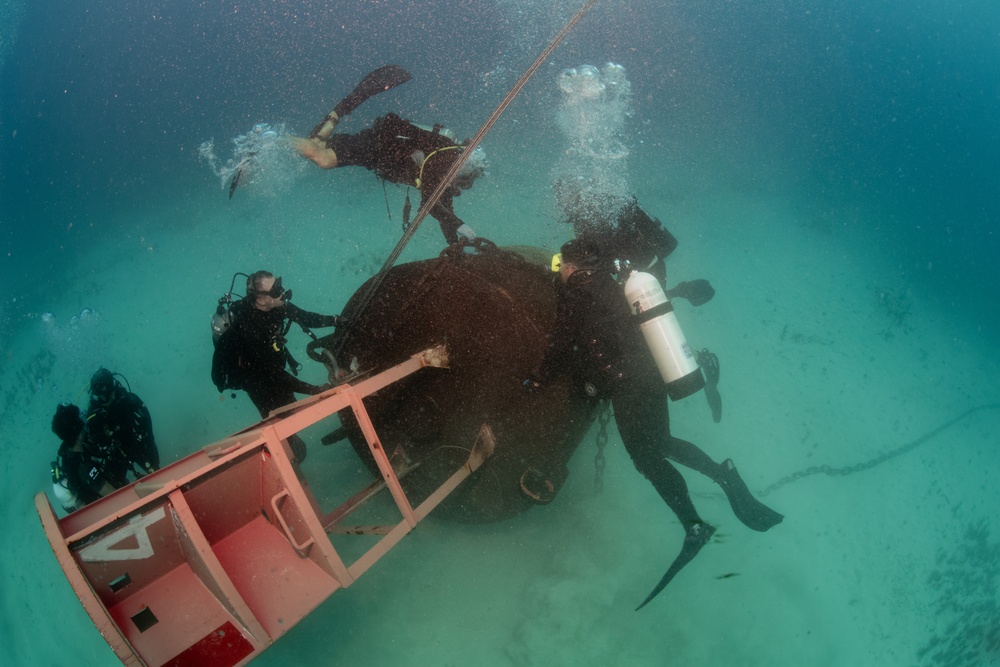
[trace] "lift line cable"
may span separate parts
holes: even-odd
[[[416,216],[395,247],[379,271],[370,282],[357,307],[351,315],[351,321],[344,335],[340,337],[337,353],[339,353],[353,324],[366,309],[387,275],[431,209],[437,204],[468,158],[530,79],[558,46],[564,38],[598,0],[588,0],[572,18],[571,18],[508,92],[477,133],[463,148],[459,156],[429,198],[424,201]]]

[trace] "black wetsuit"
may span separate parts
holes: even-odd
[[[213,380],[220,392],[228,388],[245,390],[263,418],[272,411],[295,401],[294,393],[313,395],[319,392],[320,387],[302,381],[285,370],[292,360],[285,346],[285,337],[292,322],[311,328],[335,327],[341,319],[337,316],[327,316],[303,310],[290,302],[266,312],[256,308],[252,300],[244,298],[231,306],[232,324],[216,343],[212,372]]]
[[[136,394],[119,390],[108,404],[96,407],[92,405],[87,415],[86,445],[107,458],[110,472],[113,476],[120,475],[124,478],[125,472],[138,470],[139,476],[151,473],[159,468],[159,455],[153,432],[150,414],[145,404]]]
[[[461,146],[445,135],[420,128],[394,114],[390,113],[374,122],[373,126],[356,134],[334,134],[327,141],[327,146],[337,154],[337,166],[360,166],[373,171],[381,179],[400,184],[417,186],[423,199],[433,193],[460,154]],[[457,230],[463,223],[453,211],[453,198],[472,185],[470,180],[455,179],[429,214],[438,221],[448,244],[456,243],[458,239]]]
[[[688,530],[701,521],[689,495],[685,480],[667,458],[696,470],[716,480],[722,472],[721,467],[692,443],[672,437],[670,430],[667,390],[641,332],[636,324],[620,287],[608,272],[576,271],[565,286],[560,282],[556,326],[539,373],[539,380],[543,381],[561,372],[569,372],[580,389],[597,398],[610,399],[623,443],[637,470],[646,477]]]
[[[101,497],[99,491],[106,483],[115,488],[119,488],[127,483],[126,479],[118,473],[106,470],[108,467],[102,458],[93,456],[86,451],[74,451],[75,440],[73,441],[63,441],[58,451],[57,458],[53,466],[53,483],[63,479],[67,488],[77,496],[77,509],[96,500]],[[117,470],[121,466],[111,466]]]

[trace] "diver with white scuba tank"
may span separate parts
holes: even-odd
[[[128,381],[119,373],[114,373],[103,367],[94,373],[89,384],[90,401],[86,414],[73,403],[59,403],[51,423],[52,432],[59,437],[61,444],[52,467],[53,492],[65,511],[72,512],[129,483],[129,475],[136,480],[159,469],[160,461],[149,411],[143,401],[127,387]]]
[[[558,374],[566,371],[590,398],[611,400],[621,439],[634,464],[651,483],[682,524],[686,534],[682,550],[654,590],[640,607],[649,602],[709,541],[716,529],[701,519],[691,499],[685,480],[671,462],[699,471],[721,486],[737,518],[752,530],[767,531],[784,517],[754,498],[730,459],[718,464],[694,444],[671,435],[667,399],[679,400],[703,388],[704,380],[658,280],[651,275],[615,265],[613,259],[602,256],[596,243],[574,238],[562,247],[556,325],[542,364],[524,386],[531,392]],[[552,481],[529,471],[522,479],[522,488],[527,495],[557,492]],[[631,274],[625,281],[625,294],[612,273]]]

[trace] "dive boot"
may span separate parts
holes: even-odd
[[[288,437],[288,443],[293,455],[293,461],[301,464],[306,459],[308,451],[306,444],[296,433]]]
[[[316,126],[309,135],[309,139],[316,140],[320,142],[326,142],[331,136],[339,121],[339,115],[334,111],[330,111]]]
[[[731,459],[727,459],[721,465],[722,473],[717,481],[725,492],[735,516],[750,529],[761,532],[765,532],[782,521],[784,516],[768,507],[754,497],[740,476]]]

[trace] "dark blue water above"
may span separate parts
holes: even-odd
[[[675,154],[679,169],[708,179],[723,164],[744,187],[778,192],[827,217],[832,226],[859,226],[876,234],[907,272],[930,270],[952,282],[1000,286],[991,264],[1000,249],[997,238],[1000,75],[1000,9],[987,0],[964,2],[658,2],[601,1],[552,57],[545,79],[562,66],[613,60],[628,68],[635,92],[638,139]],[[232,137],[260,120],[284,120],[303,131],[368,70],[391,61],[414,71],[415,81],[395,94],[392,104],[403,110],[433,110],[465,136],[472,134],[512,82],[577,7],[568,2],[346,2],[245,0],[223,3],[38,0],[27,4],[14,36],[0,76],[0,196],[3,206],[0,262],[11,283],[30,281],[30,269],[53,241],[95,242],[85,231],[95,217],[107,218],[126,207],[183,198],[209,184],[197,164],[196,147],[206,137]],[[533,142],[547,131],[544,93],[530,85],[516,109],[523,112],[522,133]],[[525,154],[539,149],[526,141]]]

